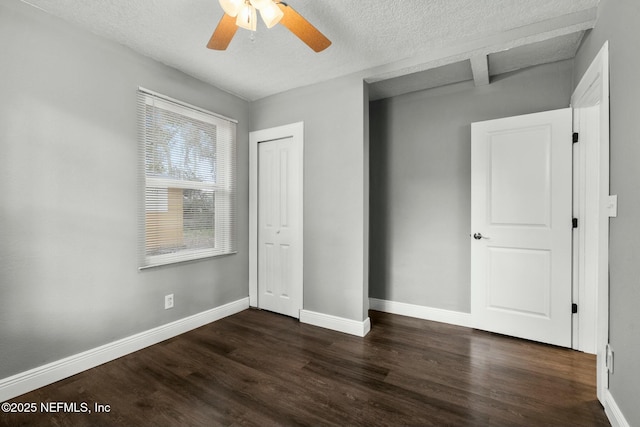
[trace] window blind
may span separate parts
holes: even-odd
[[[144,89],[139,88],[138,95],[140,200],[139,224],[140,268],[144,268],[228,254],[236,253],[236,123],[232,120]]]

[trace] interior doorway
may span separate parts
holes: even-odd
[[[298,318],[303,305],[303,179],[304,175],[303,122],[252,132],[250,132],[250,305],[259,308]]]

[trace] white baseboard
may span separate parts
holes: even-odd
[[[605,390],[604,395],[604,405],[605,412],[612,426],[613,427],[630,427],[630,425],[625,418],[622,412],[615,401],[609,390]]]
[[[39,388],[118,358],[218,320],[249,308],[249,298],[244,298],[239,300],[148,330],[78,354],[44,365],[0,380],[0,403]]]
[[[300,322],[332,330],[362,337],[366,336],[369,332],[371,327],[370,319],[368,317],[363,321],[358,321],[321,313],[305,310],[300,310]]]
[[[470,313],[465,313],[411,304],[373,298],[369,298],[370,309],[389,313],[402,315],[417,318],[467,327],[473,327],[472,319]]]

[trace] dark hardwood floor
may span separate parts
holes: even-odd
[[[39,414],[0,414],[0,426],[155,426],[280,425],[399,426],[404,425],[435,426],[609,426],[608,422],[595,394],[595,356],[460,327],[371,311],[372,331],[363,339],[299,323],[294,319],[256,310],[248,310],[11,400],[15,403],[37,402]],[[92,413],[73,412],[41,413],[40,403],[57,407],[55,402],[76,403],[80,412],[85,403]],[[109,405],[109,413],[95,413],[95,403]]]

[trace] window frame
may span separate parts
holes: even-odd
[[[237,159],[236,120],[226,117],[140,87],[138,91],[138,122],[139,178],[140,186],[139,237],[140,243],[139,270],[143,269],[228,255],[237,253],[236,228],[236,201]],[[167,177],[148,176],[146,168],[147,136],[147,105],[168,111],[183,117],[211,124],[216,127],[216,151],[214,163],[216,174],[215,181],[196,181]],[[214,247],[178,250],[172,253],[151,255],[147,254],[147,213],[156,211],[147,209],[147,188],[182,189],[202,190],[214,192]]]

